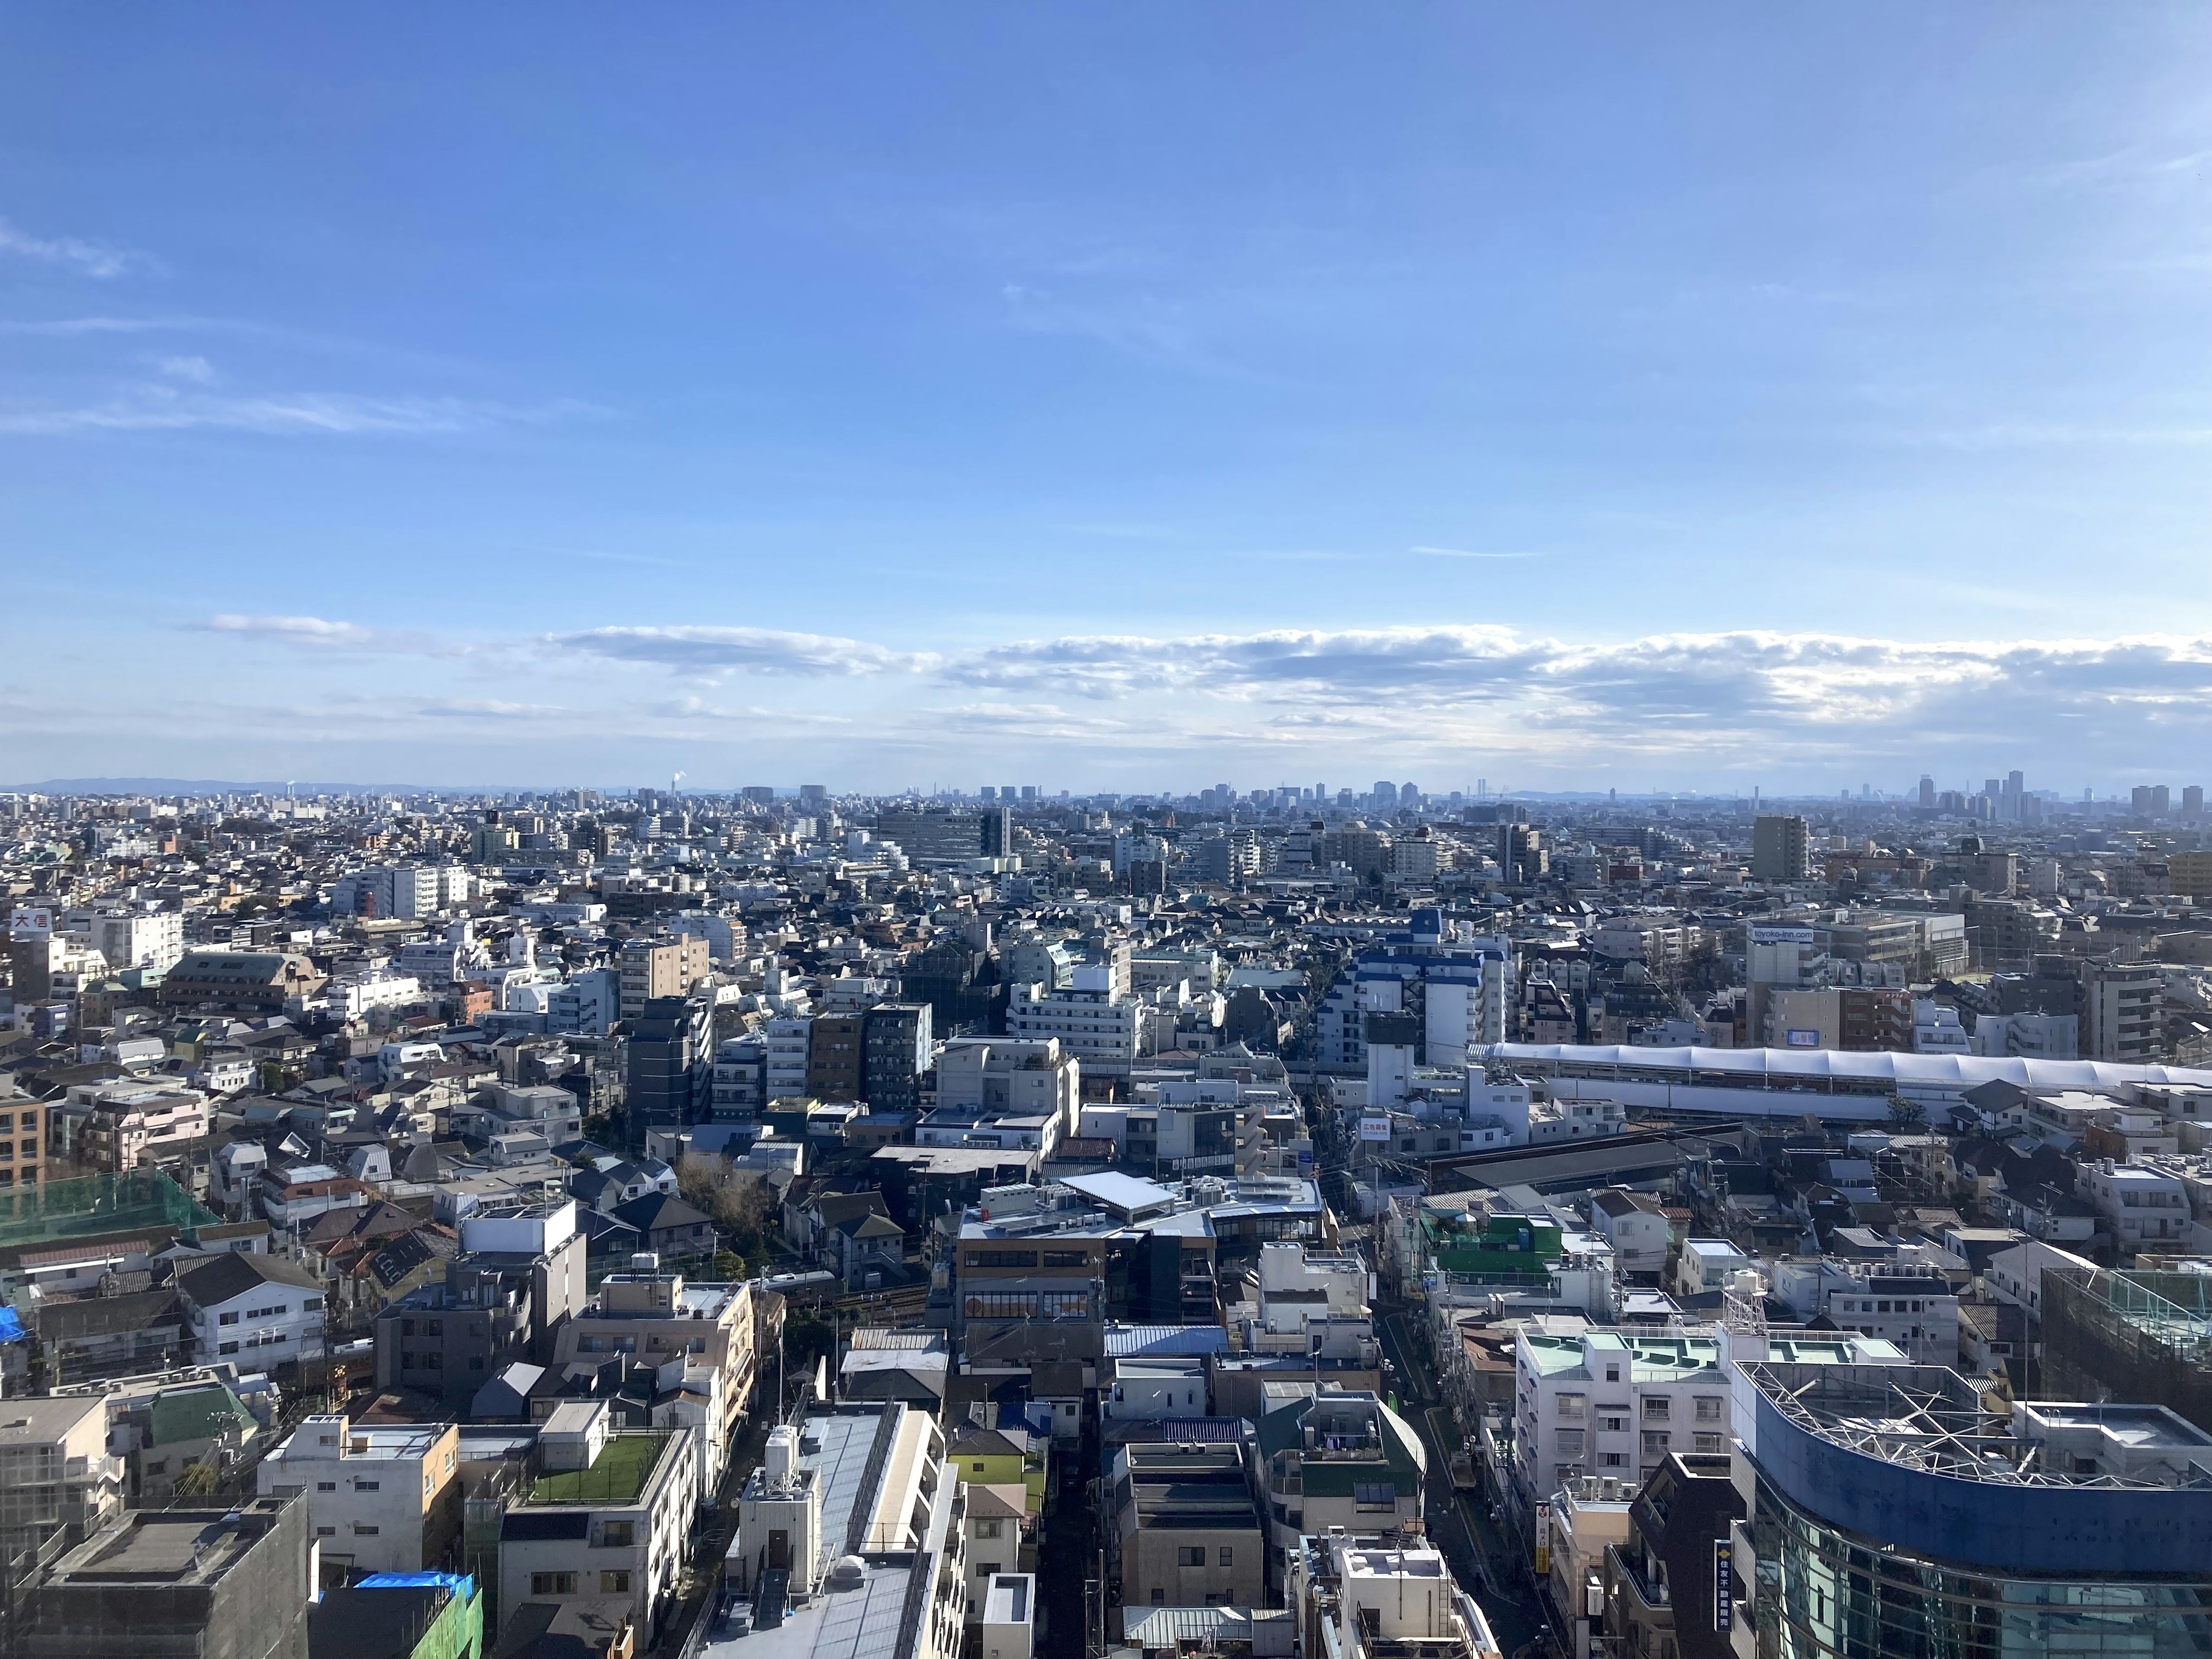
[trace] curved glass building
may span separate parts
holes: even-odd
[[[1744,1364],[1735,1368],[1738,1480],[1751,1511],[1735,1534],[1736,1605],[1726,1613],[1734,1651],[1747,1659],[2015,1659],[2027,1655],[2131,1656],[2155,1659],[2212,1654],[2212,1437],[2163,1407],[2021,1401],[2008,1419],[1986,1410],[1974,1384],[1944,1368]]]

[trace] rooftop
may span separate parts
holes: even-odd
[[[2030,1403],[2020,1411],[2021,1432],[1986,1409],[1973,1383],[1940,1367],[1836,1365],[1808,1369],[1752,1361],[1741,1370],[1784,1419],[1833,1444],[1923,1473],[2007,1486],[2170,1490],[2179,1486],[2212,1490],[2212,1437],[2161,1407]],[[2114,1431],[2137,1449],[2170,1452],[2168,1459],[2087,1460],[2045,1455],[2068,1428]]]
[[[614,1433],[588,1468],[543,1474],[533,1484],[527,1501],[533,1504],[590,1504],[627,1505],[636,1502],[659,1462],[670,1435],[654,1431]]]
[[[235,1511],[219,1509],[132,1511],[64,1556],[53,1569],[51,1583],[66,1586],[138,1586],[155,1588],[211,1584],[246,1556],[282,1510],[277,1500],[260,1500]]]

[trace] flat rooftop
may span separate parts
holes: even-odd
[[[924,1471],[925,1440],[935,1419],[928,1414],[891,1406],[856,1411],[849,1408],[809,1417],[801,1426],[800,1468],[820,1484],[822,1536],[831,1556],[842,1555],[857,1534],[865,1568],[855,1584],[830,1574],[809,1600],[786,1602],[776,1622],[710,1639],[701,1659],[896,1659],[915,1573],[934,1573],[954,1504],[942,1487],[932,1505],[928,1535],[917,1537],[908,1529]],[[757,1469],[747,1483],[746,1497],[757,1497],[766,1477]],[[880,1461],[873,1457],[879,1436],[884,1442]]]
[[[627,1431],[611,1435],[589,1468],[542,1474],[533,1484],[527,1501],[533,1504],[574,1504],[625,1505],[635,1503],[653,1472],[672,1435],[653,1431]]]
[[[210,1584],[241,1559],[258,1540],[267,1520],[278,1507],[274,1502],[254,1505],[256,1525],[249,1530],[228,1521],[231,1511],[219,1509],[134,1511],[62,1558],[54,1569],[52,1582],[58,1585],[167,1587]]]

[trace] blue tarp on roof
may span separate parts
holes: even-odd
[[[472,1598],[475,1593],[472,1577],[428,1571],[407,1573],[390,1572],[372,1574],[356,1582],[351,1588],[361,1589],[394,1588],[447,1588],[464,1601]]]
[[[0,1346],[27,1340],[27,1335],[16,1310],[12,1306],[0,1305]]]

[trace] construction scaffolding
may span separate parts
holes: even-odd
[[[103,1174],[0,1188],[0,1248],[15,1248],[71,1238],[126,1232],[141,1228],[167,1227],[180,1231],[217,1224],[222,1218],[193,1200],[167,1176],[152,1169],[137,1169],[119,1174]]]
[[[2053,1400],[2112,1401],[2162,1405],[2212,1433],[2212,1274],[2055,1267],[2042,1270],[2042,1395]]]

